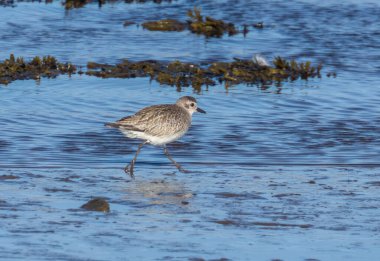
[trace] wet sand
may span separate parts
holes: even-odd
[[[207,167],[197,172],[199,166],[191,165],[192,174],[175,174],[172,166],[151,166],[143,163],[136,167],[136,180],[132,181],[119,169],[17,169],[1,170],[0,181],[3,192],[0,199],[0,226],[2,231],[0,239],[0,249],[3,259],[21,259],[27,256],[31,260],[171,260],[199,258],[206,260],[225,258],[232,260],[374,260],[378,256],[380,223],[378,212],[380,206],[378,192],[380,185],[378,168],[308,167],[253,167],[225,166],[219,169]],[[81,205],[95,197],[105,197],[110,204],[110,213],[93,212],[80,209]]]

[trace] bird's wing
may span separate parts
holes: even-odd
[[[155,117],[152,117],[152,112],[159,109],[162,105],[156,105],[144,108],[139,111],[134,115],[127,116],[120,119],[113,123],[106,123],[105,125],[108,127],[118,128],[122,128],[127,130],[143,132],[146,131],[147,127],[149,127],[149,122],[153,121]]]
[[[133,125],[131,121],[131,120],[134,116],[133,114],[132,116],[128,116],[124,117],[117,121],[112,123],[106,123],[105,126],[115,128],[121,128],[129,130],[134,131],[144,132],[144,130]]]
[[[143,128],[145,133],[156,136],[162,136],[173,135],[179,132],[181,132],[186,128],[187,130],[187,123],[185,126],[181,124],[183,120],[189,120],[191,123],[191,120],[189,116],[179,108],[173,105],[159,105],[159,106],[146,107],[147,111],[142,111],[137,113],[136,115],[139,115],[140,121],[136,126],[136,127],[140,128],[140,126]],[[144,116],[141,115],[144,114]]]
[[[122,128],[128,130],[142,132],[144,132],[144,130],[137,128],[132,125],[123,124],[116,122],[114,123],[106,123],[105,126],[113,128]]]
[[[183,130],[183,126],[178,123],[182,120],[178,118],[184,117],[187,119],[188,115],[186,113],[184,116],[181,110],[177,111],[177,108],[172,105],[155,105],[148,107],[144,108],[136,113],[135,115],[129,116],[122,118],[114,123],[110,123],[105,126],[127,129],[127,130],[138,131],[147,133],[151,135],[159,136],[163,136],[167,135],[174,134]]]

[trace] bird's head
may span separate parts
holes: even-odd
[[[206,113],[206,112],[197,106],[197,104],[196,99],[190,96],[184,96],[180,98],[176,101],[176,103],[177,105],[186,109],[190,114],[191,115],[195,112]]]

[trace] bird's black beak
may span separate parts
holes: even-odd
[[[197,108],[197,112],[204,113],[205,114],[207,112],[199,108]]]

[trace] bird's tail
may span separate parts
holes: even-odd
[[[107,127],[114,128],[119,128],[120,126],[120,124],[116,123],[105,123],[106,128]]]

